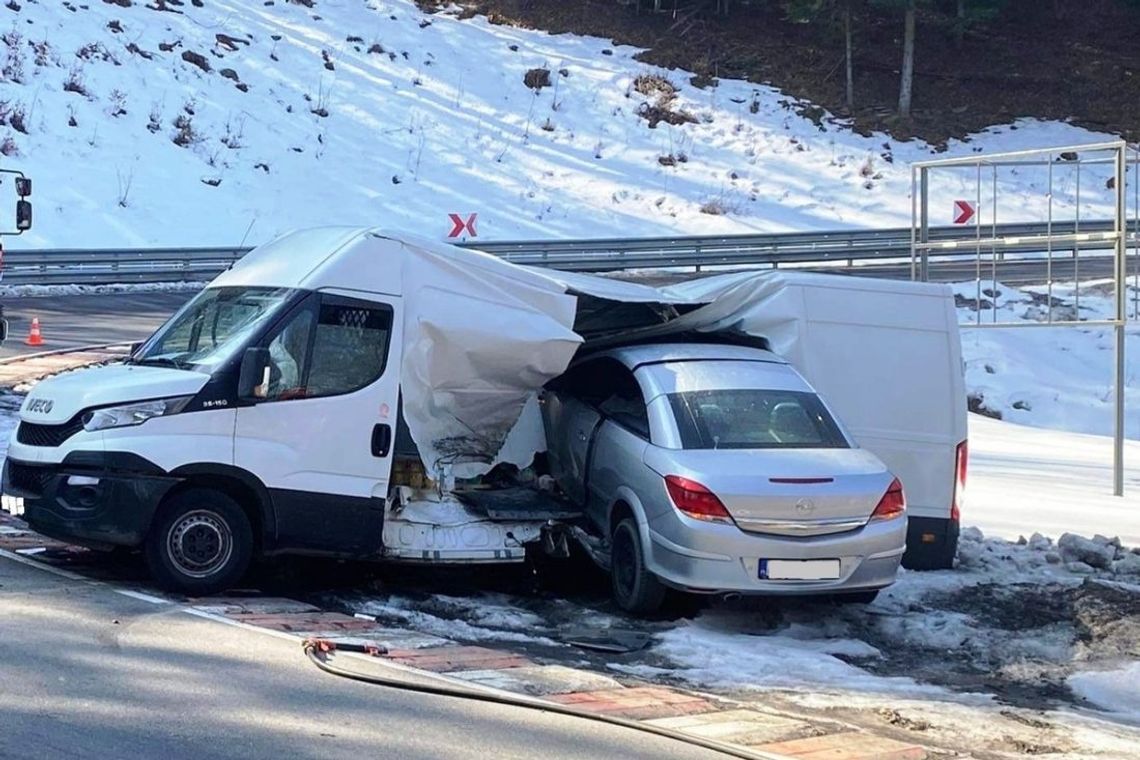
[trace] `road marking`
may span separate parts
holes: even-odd
[[[120,589],[110,585],[109,588],[117,593],[130,598],[146,602],[152,604],[158,605],[175,604],[173,601],[141,592],[125,589]]]

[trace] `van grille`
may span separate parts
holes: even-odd
[[[51,477],[51,471],[47,468],[29,466],[9,460],[7,464],[8,484],[14,490],[37,496],[42,496]]]
[[[25,422],[20,423],[17,430],[17,441],[22,444],[41,447],[57,447],[61,445],[68,439],[83,429],[82,419],[76,418],[59,425],[48,425]]]

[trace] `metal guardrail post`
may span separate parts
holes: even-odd
[[[1127,310],[1127,258],[1126,157],[1126,147],[1122,145],[1116,153],[1115,175],[1116,189],[1116,209],[1115,230],[1117,234],[1116,244],[1116,281],[1115,372],[1114,484],[1114,494],[1119,498],[1124,492],[1125,386],[1125,361]]]
[[[929,199],[929,171],[925,166],[920,169],[920,195],[919,243],[928,243],[930,238],[929,215],[928,203]],[[925,282],[929,281],[929,247],[923,246],[921,252],[920,270],[919,275],[921,281]]]

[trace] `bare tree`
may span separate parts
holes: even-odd
[[[904,26],[903,61],[900,82],[900,91],[898,111],[900,117],[906,119],[910,117],[911,111],[914,69],[916,13],[916,0],[906,0]]]

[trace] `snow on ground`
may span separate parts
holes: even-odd
[[[1013,539],[1039,532],[1056,538],[1067,531],[1085,535],[1119,536],[1126,545],[1140,547],[1140,441],[1127,441],[1125,453],[1125,498],[1112,497],[1112,438],[1038,429],[973,415],[969,416],[970,464],[963,519],[965,524],[981,527],[987,534]]]
[[[422,632],[470,641],[483,641],[490,640],[555,645],[554,641],[533,632],[534,628],[543,624],[541,618],[512,606],[509,599],[498,595],[484,595],[477,607],[472,609],[467,599],[438,594],[433,594],[429,604],[399,595],[364,603],[357,612],[378,617],[385,621],[402,623]],[[470,619],[464,620],[457,613],[462,613]]]
[[[549,34],[419,11],[410,0],[318,0],[317,5],[214,0],[161,13],[141,3],[12,2],[5,8],[0,56],[5,84],[0,135],[9,168],[20,168],[35,179],[36,226],[11,247],[61,247],[262,243],[289,228],[331,223],[372,224],[443,237],[451,227],[447,213],[476,214],[481,238],[717,233],[908,225],[911,217],[909,163],[933,155],[926,143],[855,135],[827,116],[818,124],[796,113],[800,104],[775,88],[726,79],[708,90],[693,87],[688,72],[661,70],[633,60],[638,50],[601,39]],[[1102,141],[1106,137],[1065,124],[1022,120],[949,145],[951,155]],[[982,222],[1042,219],[1049,204],[1044,172],[1002,168],[996,212],[984,177]],[[660,97],[634,79],[661,74],[679,89],[672,110],[689,114],[693,123],[651,126],[637,111]],[[936,173],[931,194],[934,223],[949,223],[953,199],[976,197],[972,171]],[[1081,217],[1108,216],[1107,167],[1086,167],[1081,196]],[[1058,166],[1052,201],[1055,219],[1076,215],[1072,170]],[[536,67],[548,69],[550,85],[531,90],[523,76]]]
[[[1111,713],[1130,714],[1140,721],[1140,662],[1134,662],[1129,665],[1115,670],[1078,673],[1068,680],[1070,687],[1084,698]]]
[[[1111,319],[1116,311],[1111,282],[1084,282],[1077,288],[1073,283],[1021,288],[983,281],[980,309],[976,308],[978,285],[973,282],[956,284],[968,391],[977,401],[1006,420],[1031,426],[1111,436],[1114,424],[1115,335],[1112,327],[1020,327],[1000,329],[973,326],[996,322],[1025,324],[1046,322],[1049,318],[1048,304],[1052,298],[1052,321],[1099,321]],[[1140,441],[1140,323],[1127,326],[1125,388],[1126,416],[1126,437]],[[1136,290],[1129,289],[1129,315],[1133,312]]]
[[[95,285],[73,284],[39,285],[0,285],[0,298],[41,297],[80,295],[109,295],[121,293],[160,292],[192,292],[202,289],[203,282],[188,281],[184,282],[126,283]]]

